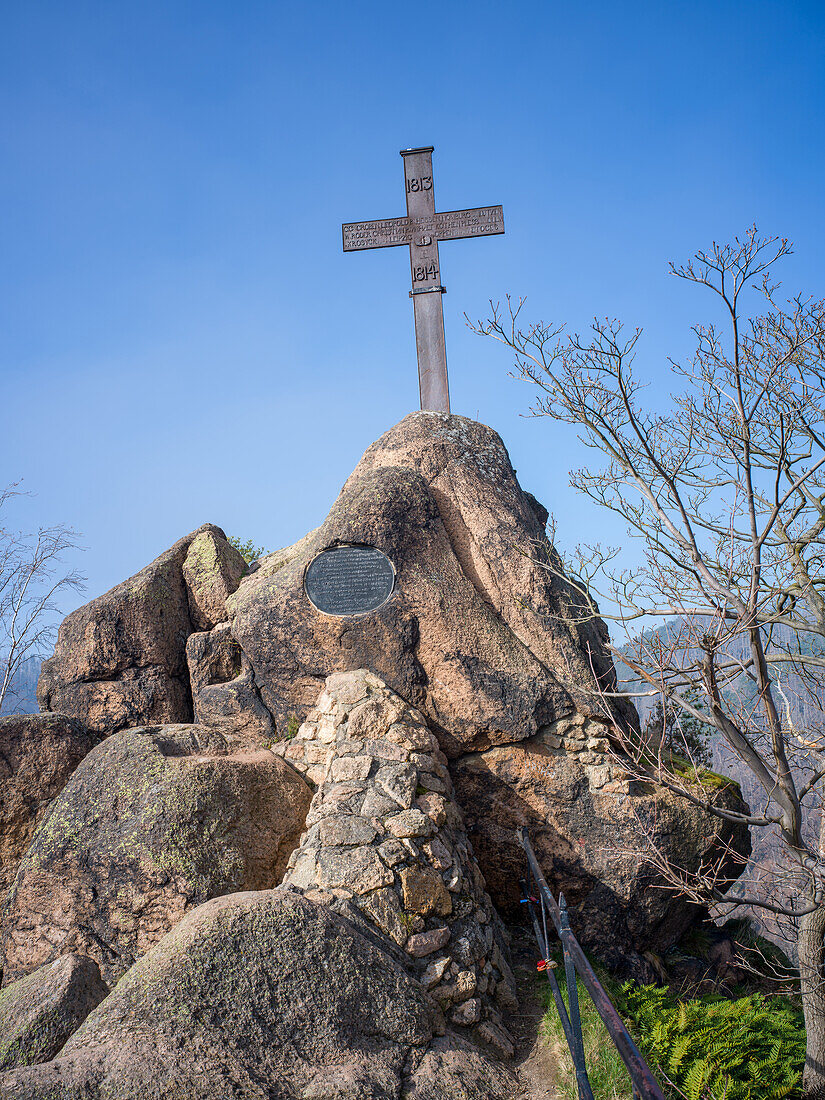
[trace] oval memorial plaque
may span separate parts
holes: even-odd
[[[390,559],[377,548],[366,546],[345,545],[322,551],[310,563],[305,574],[304,585],[307,596],[316,609],[326,614],[343,617],[369,613],[379,608],[389,599],[395,585],[395,569]]]

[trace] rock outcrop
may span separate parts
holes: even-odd
[[[306,820],[307,830],[292,857],[284,882],[301,887],[312,898],[314,888],[354,902],[363,914],[406,953],[409,968],[437,1000],[453,1024],[474,1029],[473,1034],[508,1057],[513,1051],[512,1040],[503,1025],[499,1009],[515,1008],[516,1001],[503,930],[466,837],[462,815],[454,799],[447,761],[422,716],[367,670],[332,675],[306,722],[283,750],[290,761],[319,785]]]
[[[65,1043],[90,1013],[108,994],[109,990],[102,980],[96,963],[82,956],[70,953],[62,956],[0,991],[0,1070],[45,1062],[55,1057]]]
[[[105,1100],[143,1100],[154,1095],[177,1100],[270,1100],[371,1100],[402,1095],[430,1100],[511,1100],[517,1092],[515,1078],[505,1066],[448,1032],[437,1004],[392,956],[390,943],[331,910],[281,886],[278,890],[236,894],[211,901],[187,915],[174,931],[142,958],[50,1063],[0,1073],[0,1093],[8,1100]]]
[[[633,708],[599,694],[616,683],[603,623],[588,619],[544,530],[547,512],[519,485],[502,440],[492,429],[461,417],[418,412],[405,418],[367,450],[320,527],[292,546],[254,562],[245,573],[219,529],[208,526],[183,540],[135,578],[68,617],[40,683],[40,699],[106,732],[127,724],[194,719],[225,737],[266,746],[274,739],[288,756],[300,741],[309,780],[325,774],[330,750],[320,733],[292,740],[297,729],[310,730],[314,706],[328,676],[366,668],[423,718],[445,755],[493,903],[509,911],[515,903],[523,865],[513,832],[526,823],[551,881],[574,905],[572,918],[588,944],[608,958],[667,948],[696,915],[689,903],[654,888],[639,822],[647,822],[663,852],[693,867],[727,842],[746,852],[748,837],[656,788],[630,784],[615,757],[616,734],[634,737],[639,723]],[[331,615],[318,610],[305,591],[306,572],[321,552],[352,544],[380,551],[391,560],[396,583],[388,600],[367,614]],[[736,800],[735,790],[717,796]]]
[[[0,719],[0,903],[8,890],[37,825],[42,819],[52,799],[60,793],[74,770],[100,739],[74,719],[58,714],[47,713],[38,715],[15,715]]]
[[[237,734],[249,739],[256,739],[262,744],[268,744],[276,737],[275,725],[269,712],[263,703],[255,683],[254,672],[247,656],[232,636],[230,623],[222,623],[211,632],[192,633],[187,642],[186,651],[194,704],[194,716],[197,723],[216,727],[227,733]]]
[[[469,837],[499,911],[510,918],[517,914],[519,899],[517,885],[526,865],[515,831],[525,826],[549,884],[556,894],[563,892],[569,904],[574,930],[586,947],[596,949],[603,961],[645,977],[646,969],[640,957],[647,951],[660,951],[677,941],[696,919],[698,910],[673,894],[644,855],[645,839],[668,853],[675,864],[690,871],[722,861],[731,850],[746,854],[750,848],[747,828],[716,817],[664,789],[628,779],[619,759],[609,753],[604,730],[592,721],[563,721],[531,741],[463,756],[450,767],[460,805],[464,807]],[[700,794],[737,813],[747,811],[736,784],[723,783]],[[734,879],[742,869],[729,859],[729,874]]]
[[[227,541],[221,529],[207,524],[184,538],[133,577],[66,617],[60,628],[54,656],[44,663],[37,691],[41,710],[52,710],[71,715],[91,729],[104,733],[147,723],[192,722],[192,704],[185,650],[186,640],[192,632],[212,627],[227,617],[223,605],[244,570],[243,558]]]
[[[259,692],[282,734],[292,722],[302,722],[329,673],[367,667],[426,716],[448,757],[534,736],[542,727],[576,710],[596,714],[598,684],[612,685],[614,676],[600,624],[581,625],[575,591],[565,580],[544,532],[545,513],[519,486],[502,440],[490,428],[462,417],[412,413],[371,446],[350,477],[322,526],[291,548],[263,560],[228,600],[232,635],[250,660]],[[393,561],[398,578],[392,599],[368,616],[337,618],[317,612],[304,593],[303,576],[310,561],[320,550],[346,543],[373,545]],[[624,710],[617,718],[632,723],[636,715]]]
[[[242,576],[242,561],[218,528],[207,525],[183,539],[139,574],[70,615],[61,627],[54,657],[45,662],[39,688],[40,707],[58,709],[105,733],[146,723],[192,721],[269,735],[283,736],[302,722],[331,673],[369,667],[400,696],[422,711],[448,757],[528,739],[555,721],[576,713],[605,717],[597,691],[615,682],[601,622],[582,622],[579,600],[544,533],[545,510],[519,486],[502,440],[489,427],[461,417],[418,412],[407,417],[368,449],[321,526],[291,547],[261,559]],[[318,552],[346,543],[376,547],[391,559],[397,577],[391,599],[369,615],[338,617],[318,612],[304,592],[304,571]],[[609,719],[632,728],[636,712],[619,706]]]
[[[246,568],[246,563],[240,552],[228,543],[221,529],[206,526],[197,531],[188,546],[181,570],[187,591],[190,619],[194,630],[208,630],[226,619],[226,600],[235,591]]]
[[[5,983],[68,951],[76,951],[97,961],[105,979],[112,982],[192,908],[213,897],[243,889],[268,889],[279,883],[303,825],[312,792],[296,771],[266,749],[231,745],[216,730],[175,725],[133,729],[107,737],[82,762],[36,832],[4,906],[2,947]]]

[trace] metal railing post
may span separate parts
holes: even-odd
[[[566,901],[562,893],[559,898],[560,924],[559,934],[561,943],[568,997],[568,1006],[573,1044],[571,1051],[576,1077],[579,1096],[579,1100],[593,1100],[593,1095],[587,1074],[575,966],[569,950],[568,939],[571,934]]]
[[[546,930],[546,911],[550,914],[561,941],[568,995],[569,1010],[565,1008],[554,974],[548,973],[568,1046],[575,1069],[580,1100],[594,1100],[586,1070],[577,985],[578,974],[612,1041],[628,1072],[635,1100],[666,1100],[663,1093],[604,988],[594,972],[570,926],[566,902],[562,894],[557,904],[548,886],[524,827],[517,830],[517,837],[525,853],[532,878],[536,886],[535,896],[525,890],[538,946],[547,966],[548,941]],[[540,928],[534,906],[537,899],[541,902],[544,935]]]
[[[545,971],[551,990],[562,1027],[568,1049],[572,1049],[572,1034],[570,1021],[555,974],[555,963],[548,959],[549,947],[546,937],[542,933],[535,910],[535,900],[526,882],[522,878],[521,883],[524,896],[524,902],[528,905],[535,935],[544,964]]]

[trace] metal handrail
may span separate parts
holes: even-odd
[[[594,1100],[587,1073],[583,1045],[576,978],[578,973],[628,1072],[635,1096],[640,1100],[665,1100],[664,1095],[604,988],[598,979],[569,925],[567,907],[562,894],[557,903],[548,886],[531,845],[526,829],[519,828],[516,836],[524,851],[539,894],[538,899],[522,884],[536,937],[575,1070],[580,1100]],[[554,971],[554,965],[548,961],[549,949],[546,915],[548,911],[561,941],[569,1008],[565,1006]]]

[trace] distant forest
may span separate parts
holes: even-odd
[[[4,715],[24,713],[28,714],[37,713],[38,709],[36,698],[36,685],[40,673],[41,661],[40,657],[31,657],[22,663],[17,675],[13,679],[9,690],[0,709],[0,716]]]

